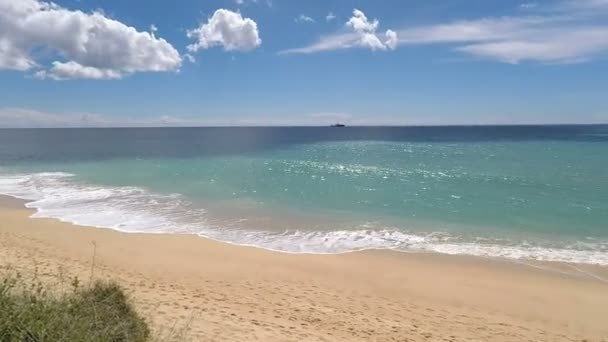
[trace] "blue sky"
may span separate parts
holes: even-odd
[[[589,123],[608,122],[608,0],[502,1],[469,0],[439,1],[304,1],[272,0],[178,1],[59,0],[53,4],[36,0],[0,0],[0,126],[147,126],[170,125],[324,125],[329,123],[409,125],[432,124]]]

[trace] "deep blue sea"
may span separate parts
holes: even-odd
[[[294,253],[336,253],[367,249],[387,249],[475,255],[521,259],[561,261],[608,265],[608,125],[572,126],[394,127],[190,128],[29,129],[0,130],[0,193],[30,200],[29,207],[36,209],[35,217],[51,217],[70,222],[131,232],[195,234],[222,241]]]

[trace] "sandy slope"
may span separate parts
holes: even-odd
[[[27,218],[33,212],[23,208],[20,201],[0,198],[0,266],[13,268],[55,281],[58,274],[75,275],[86,281],[90,277],[94,241],[96,248],[94,278],[116,278],[132,293],[139,309],[151,318],[160,334],[183,330],[182,325],[188,325],[188,339],[211,341],[540,341],[608,341],[608,283],[575,270],[569,265],[547,264],[553,272],[509,262],[432,254],[411,254],[373,251],[340,255],[294,255],[275,253],[253,248],[237,247],[192,236],[124,234],[109,230],[79,227],[53,220]],[[604,267],[576,267],[608,280],[608,272]]]

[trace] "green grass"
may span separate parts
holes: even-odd
[[[0,277],[0,342],[84,341],[99,342],[148,341],[150,336],[150,331],[144,319],[137,314],[122,288],[115,283],[97,281],[88,286],[81,286],[76,277],[68,290],[61,293],[49,290],[41,283],[30,283],[23,281],[19,275]]]

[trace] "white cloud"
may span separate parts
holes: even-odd
[[[352,28],[359,36],[359,38],[355,45],[373,50],[382,50],[386,48],[375,33],[379,23],[377,19],[375,19],[370,22],[364,13],[357,9],[353,9],[353,16],[347,21],[346,26]]]
[[[406,28],[399,31],[399,42],[402,44],[421,44],[471,42],[480,41],[489,41],[507,39],[515,35],[525,35],[526,31],[531,30],[535,30],[551,23],[551,20],[541,17],[529,17],[525,18],[507,17],[502,17],[498,18],[487,18],[475,20],[461,21],[455,21],[450,23]]]
[[[375,32],[379,24],[378,20],[376,18],[370,22],[364,13],[357,9],[353,9],[353,16],[347,21],[346,25],[352,27],[354,31],[359,33],[366,32]]]
[[[394,49],[396,47],[397,33],[389,29],[385,35],[387,39],[384,43],[376,33],[379,23],[378,19],[369,20],[362,10],[354,9],[352,17],[345,23],[345,28],[349,31],[322,37],[314,44],[301,48],[297,48],[281,51],[281,54],[303,53],[305,54],[338,49],[361,48],[367,48],[373,51],[380,50]]]
[[[46,128],[69,127],[185,127],[208,126],[233,126],[237,125],[260,126],[278,126],[301,125],[307,126],[316,125],[327,125],[337,122],[351,122],[352,114],[336,112],[322,112],[310,114],[275,116],[256,116],[252,115],[242,116],[227,116],[219,118],[191,117],[184,117],[169,115],[164,115],[149,117],[130,117],[123,115],[107,115],[83,112],[69,113],[57,113],[21,108],[12,108],[0,107],[0,128]]]
[[[568,63],[585,61],[608,50],[608,26],[582,24],[563,17],[527,17],[523,18],[506,17],[502,18],[491,18],[406,29],[399,31],[399,44],[457,44],[453,49],[477,57],[515,64],[525,61],[534,61],[546,63]]]
[[[385,42],[386,47],[393,50],[396,49],[398,42],[398,37],[396,32],[389,29],[385,33],[385,35],[387,39]]]
[[[88,113],[76,114],[61,114],[47,113],[34,110],[18,108],[0,108],[0,127],[5,128],[31,128],[60,127],[79,127],[88,126],[92,123],[103,121],[97,115]]]
[[[519,7],[534,10],[535,16],[512,17],[494,17],[409,28],[398,31],[400,44],[406,45],[417,44],[448,44],[453,50],[479,58],[514,64],[526,61],[555,64],[584,62],[608,53],[608,24],[606,24],[608,5],[608,0],[563,0],[550,5],[541,6],[533,2],[523,4]]]
[[[224,115],[220,117],[160,115],[156,116],[146,116],[106,115],[95,113],[82,112],[64,113],[55,113],[29,109],[0,107],[0,128],[42,128],[65,127],[184,127],[217,126],[312,126],[327,125],[339,122],[351,125],[423,125],[490,124],[527,124],[606,123],[608,119],[607,111],[601,109],[590,113],[556,113],[548,117],[539,113],[533,113],[523,112],[518,114],[486,111],[469,113],[465,115],[445,115],[429,113],[419,113],[415,115],[406,112],[389,114],[372,114],[340,112],[291,113],[283,115],[276,114],[268,116],[251,114],[243,115]]]
[[[527,3],[523,3],[519,5],[520,8],[525,9],[529,9],[534,8],[538,6],[538,4],[534,2],[531,2]]]
[[[334,12],[329,12],[326,17],[326,21],[331,21],[335,19],[336,17],[337,16],[332,13]]]
[[[185,55],[184,53],[184,57],[188,62],[192,63],[195,63],[196,61],[195,57],[192,55],[188,53],[186,53]]]
[[[556,4],[557,9],[559,9],[571,12],[571,11],[604,10],[608,10],[608,0],[562,0]]]
[[[69,127],[151,127],[174,126],[201,126],[213,124],[213,122],[199,119],[187,119],[163,115],[155,117],[138,118],[128,117],[123,115],[117,116],[110,116],[101,114],[84,112],[70,113],[54,113],[22,108],[12,108],[0,107],[0,128],[46,128]]]
[[[235,3],[240,6],[243,5],[256,4],[261,3],[261,1],[255,0],[234,0]],[[264,2],[268,7],[272,7],[272,4],[273,6],[272,0],[267,0]]]
[[[303,14],[301,14],[293,20],[297,23],[314,23],[315,21],[314,19],[310,17]]]
[[[460,51],[466,52],[473,55],[515,64],[526,60],[550,63],[574,63],[587,61],[595,55],[608,51],[608,27],[587,27],[557,34],[550,35],[541,40],[523,39],[512,39],[479,43],[462,46],[457,48]]]
[[[55,61],[52,66],[48,71],[44,70],[39,71],[34,74],[34,77],[40,79],[44,79],[48,78],[56,80],[79,79],[120,79],[123,75],[118,71],[111,69],[107,69],[83,66],[73,61],[63,63]]]
[[[362,12],[355,10],[347,25],[351,32],[340,32],[322,37],[314,44],[300,48],[283,51],[280,53],[312,53],[321,51],[359,47],[365,47],[374,50],[394,49],[398,47],[435,44],[477,58],[515,64],[528,61],[553,64],[560,63],[579,63],[603,56],[608,55],[608,25],[606,20],[608,15],[608,0],[563,0],[552,6],[544,8],[533,8],[536,15],[503,17],[491,17],[472,20],[464,20],[420,26],[409,27],[394,31],[388,29],[385,34],[386,39],[382,42],[376,33],[378,26],[378,20],[369,20]]]
[[[243,18],[242,14],[225,9],[219,9],[209,18],[207,23],[202,23],[198,28],[188,31],[187,37],[197,39],[196,43],[188,45],[187,49],[191,52],[195,52],[201,49],[207,49],[216,46],[223,46],[224,50],[229,51],[246,51],[254,49],[261,45],[261,41],[256,22],[249,18]]]
[[[52,3],[36,0],[0,0],[0,69],[9,69],[25,71],[40,67],[42,57],[57,59],[51,69],[38,72],[48,78],[59,79],[82,78],[119,78],[136,72],[177,70],[181,64],[182,60],[177,50],[164,39],[155,37],[153,33],[141,32],[121,22],[107,17],[100,12],[88,13],[69,10]]]
[[[321,37],[317,42],[311,45],[299,48],[296,48],[280,51],[279,54],[307,54],[319,52],[332,50],[353,48],[355,43],[359,39],[359,35],[353,32],[347,32],[345,33],[339,33]]]

